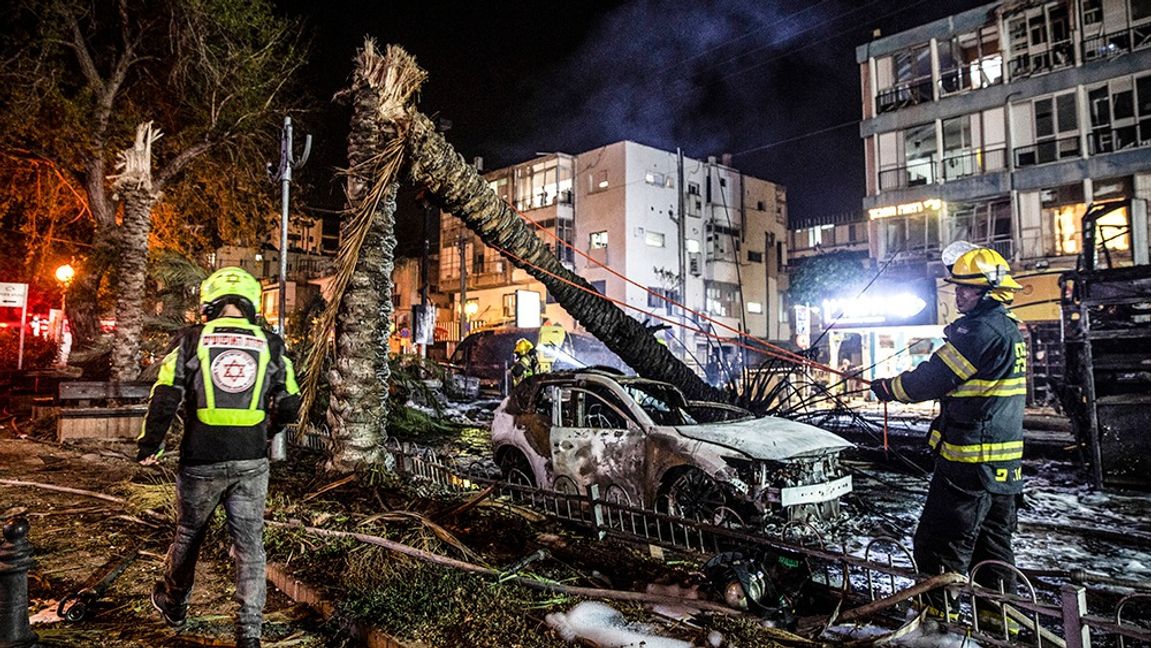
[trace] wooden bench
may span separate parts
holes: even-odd
[[[60,382],[57,400],[59,411],[57,422],[57,441],[78,438],[135,438],[139,434],[147,409],[147,401],[152,384],[143,382]]]

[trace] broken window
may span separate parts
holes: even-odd
[[[972,32],[957,35],[950,40],[939,43],[940,88],[941,94],[951,94],[968,90],[984,88],[1002,81],[1003,73],[1002,53],[1000,49],[998,26],[991,25]]]
[[[740,313],[739,305],[741,298],[740,288],[738,284],[715,281],[705,281],[706,309],[709,314],[720,316],[736,316]]]
[[[608,231],[599,231],[597,232],[592,232],[589,236],[589,249],[602,249],[608,246]]]

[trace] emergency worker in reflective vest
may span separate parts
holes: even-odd
[[[164,437],[178,414],[184,423],[176,485],[178,519],[176,533],[165,560],[163,579],[155,584],[150,601],[168,624],[178,628],[185,623],[198,553],[216,506],[224,505],[236,571],[236,598],[240,604],[235,626],[237,647],[259,647],[266,593],[263,518],[268,482],[267,441],[285,426],[296,422],[300,400],[294,369],[279,336],[256,325],[256,308],[262,291],[258,281],[242,269],[231,267],[216,271],[201,284],[201,310],[207,322],[183,329],[174,339],[152,391],[144,425],[139,438],[137,460],[144,465],[155,464],[164,451]]]
[[[514,349],[515,362],[510,369],[511,379],[513,386],[517,385],[525,379],[540,371],[538,358],[535,347],[529,340],[522,338],[516,341]]]
[[[965,574],[981,561],[994,560],[1013,565],[1012,537],[1017,521],[1016,496],[1022,491],[1023,417],[1025,404],[1027,349],[1014,316],[1004,307],[1021,287],[1011,276],[1007,262],[993,249],[977,248],[961,253],[955,261],[947,281],[956,287],[956,306],[963,316],[945,328],[946,343],[926,362],[893,378],[875,380],[870,388],[879,400],[910,403],[938,399],[942,410],[930,427],[929,444],[936,456],[935,469],[926,502],[914,538],[914,554],[919,570],[928,576],[948,571]],[[1000,566],[983,566],[974,577],[979,584],[998,590],[1000,582],[1009,593],[1015,593],[1015,573]],[[941,616],[944,609],[943,595],[928,596],[932,614]],[[958,608],[951,603],[947,612],[956,617]],[[981,616],[1000,616],[981,609]]]

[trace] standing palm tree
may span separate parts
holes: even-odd
[[[382,444],[386,437],[388,385],[389,381],[388,344],[391,315],[395,199],[399,169],[403,159],[403,140],[406,129],[406,105],[426,77],[408,54],[391,46],[382,57],[369,38],[358,56],[349,95],[354,106],[348,143],[349,168],[347,175],[348,216],[341,226],[341,243],[332,298],[317,327],[319,336],[335,329],[335,361],[329,374],[330,394],[327,420],[331,435],[329,470],[345,473],[361,465],[378,463],[385,455]],[[305,374],[304,412],[314,402],[326,344],[320,343],[308,359]]]

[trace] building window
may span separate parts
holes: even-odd
[[[1075,93],[1071,92],[1057,96],[1038,99],[1033,102],[1035,141],[1032,145],[1017,147],[1015,151],[1016,166],[1030,166],[1080,156],[1078,122],[1075,101]]]
[[[689,253],[700,253],[700,241],[693,239],[686,239],[686,251]]]
[[[1010,50],[1009,74],[1011,79],[1017,79],[1071,65],[1073,61],[1073,50],[1070,38],[1070,24],[1067,5],[1061,2],[1049,2],[1044,5],[1032,6],[1022,10],[1007,19],[1008,39]]]
[[[754,314],[763,314],[763,308],[762,303],[758,302],[747,302],[747,312]]]
[[[645,183],[654,186],[668,188],[674,188],[674,181],[672,177],[664,173],[652,171],[645,172]]]
[[[647,304],[649,308],[664,308],[668,313],[672,313],[674,309],[674,302],[680,302],[678,291],[659,287],[648,287]]]
[[[764,211],[766,210],[766,206],[764,201],[757,201],[756,206],[757,204],[756,209],[759,211]]]
[[[958,35],[950,40],[939,43],[940,91],[943,95],[982,88],[1002,82],[1003,72],[1003,62],[999,41],[998,26],[992,25],[975,31]]]
[[[707,241],[710,260],[737,261],[736,253],[740,250],[739,242],[740,231],[736,228],[720,225],[710,221],[707,226]]]
[[[830,245],[834,245],[834,225],[823,225],[814,227],[808,229],[808,246],[813,248],[825,244]]]
[[[726,179],[725,177],[720,177],[719,180],[719,186],[721,187],[725,187],[727,186]]]
[[[644,236],[645,245],[653,247],[665,247],[665,236],[663,233],[646,230]]]
[[[699,183],[695,182],[687,182],[687,191],[688,195],[692,195],[697,196],[701,195],[700,192],[700,187]]]
[[[607,170],[602,170],[588,175],[589,183],[589,193],[593,193],[605,190],[609,188],[608,174]]]
[[[737,284],[713,281],[705,281],[706,310],[709,314],[719,316],[734,316],[739,313],[740,289]]]
[[[608,244],[608,231],[599,231],[597,232],[592,232],[589,236],[589,249],[600,249],[607,248]]]
[[[506,318],[512,318],[516,316],[516,297],[515,293],[505,293],[502,297],[502,304],[503,316]]]
[[[1088,106],[1091,131],[1088,136],[1089,151],[1092,155],[1127,149],[1151,144],[1151,75],[1133,79],[1125,77],[1088,88]]]
[[[965,240],[978,245],[995,249],[1008,259],[1012,258],[1012,214],[1010,201],[996,201],[984,203],[949,203],[944,240],[949,241]]]
[[[763,252],[753,251],[750,250],[747,252],[748,262],[753,263],[763,263]]]

